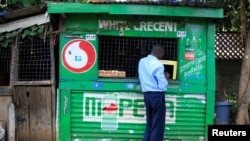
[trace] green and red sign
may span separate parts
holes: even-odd
[[[82,39],[77,39],[69,41],[63,48],[62,53],[62,62],[65,68],[70,71],[76,73],[82,73],[87,71],[91,69],[95,63],[97,57],[96,51],[94,47],[89,41]]]
[[[145,107],[144,104],[143,95],[138,93],[126,92],[116,92],[110,93],[106,92],[108,93],[84,93],[83,96],[83,121],[86,122],[101,122],[101,129],[104,130],[114,130],[118,129],[119,123],[146,123]],[[167,109],[166,114],[166,123],[175,123],[176,121],[176,98],[174,97],[166,97],[166,105]]]

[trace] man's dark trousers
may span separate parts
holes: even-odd
[[[164,92],[144,92],[144,100],[146,108],[146,118],[147,124],[146,129],[144,135],[143,141],[162,141],[164,136],[165,122],[166,108],[165,101],[165,97]]]

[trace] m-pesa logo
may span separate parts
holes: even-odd
[[[116,129],[118,125],[118,123],[146,123],[145,107],[143,98],[143,94],[138,93],[126,92],[115,92],[111,93],[107,92],[108,93],[84,93],[83,96],[83,121],[96,122],[101,122],[102,126],[102,129]],[[166,97],[166,123],[175,123],[176,117],[176,98],[174,97]]]

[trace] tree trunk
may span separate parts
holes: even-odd
[[[247,24],[246,15],[246,8],[245,6],[246,0],[241,0],[240,3],[241,8],[240,9],[240,16],[241,28],[241,32],[243,44],[243,46],[245,49],[242,65],[241,69],[241,73],[239,85],[238,100],[238,109],[236,119],[236,124],[249,124],[249,119],[248,108],[250,100],[250,58],[250,31],[248,32],[248,36],[246,36],[246,22]]]
[[[250,101],[250,57],[249,59],[250,55],[250,35],[248,35],[247,43],[246,45],[245,52],[242,64],[240,80],[239,85],[239,89],[238,106],[238,110],[236,118],[236,124],[249,124],[248,108]],[[249,32],[250,34],[250,31]]]
[[[246,44],[244,56],[242,64],[240,80],[239,85],[239,90],[238,105],[238,109],[236,119],[236,124],[240,125],[245,124],[249,124],[249,116],[248,109],[250,101],[250,57],[250,35],[248,35],[247,42]],[[248,33],[250,34],[250,30]]]
[[[242,64],[240,80],[239,85],[239,90],[238,105],[238,109],[236,119],[236,124],[249,124],[249,119],[248,108],[250,101],[250,57],[250,35],[248,35],[247,42],[246,44],[244,56]],[[248,33],[250,34],[250,30]]]

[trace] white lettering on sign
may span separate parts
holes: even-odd
[[[83,96],[83,121],[100,122],[106,121],[105,120],[105,116],[109,113],[111,113],[107,116],[114,116],[113,119],[118,123],[146,123],[145,107],[143,98],[143,94],[126,92],[118,93],[119,92],[110,93],[106,92],[108,93],[84,93]],[[166,123],[175,123],[176,119],[176,97],[166,97]]]
[[[99,28],[102,28],[106,30],[119,30],[121,26],[122,27],[125,27],[125,30],[130,30],[130,28],[128,26],[126,21],[118,21],[104,20],[99,20],[98,22]]]
[[[186,64],[182,66],[180,66],[180,73],[184,73],[184,77],[187,78],[191,76],[196,76],[200,75],[202,70],[205,68],[204,63],[206,60],[206,56],[204,55],[205,56],[201,56],[197,58],[193,61],[189,62]]]
[[[119,30],[121,27],[125,29],[123,30],[132,30],[130,29],[137,31],[152,31],[169,32],[177,32],[177,23],[175,22],[160,22],[146,21],[142,21],[137,24],[130,27],[127,21],[121,21],[103,20],[99,20],[98,22],[99,28],[101,28],[107,30]]]

